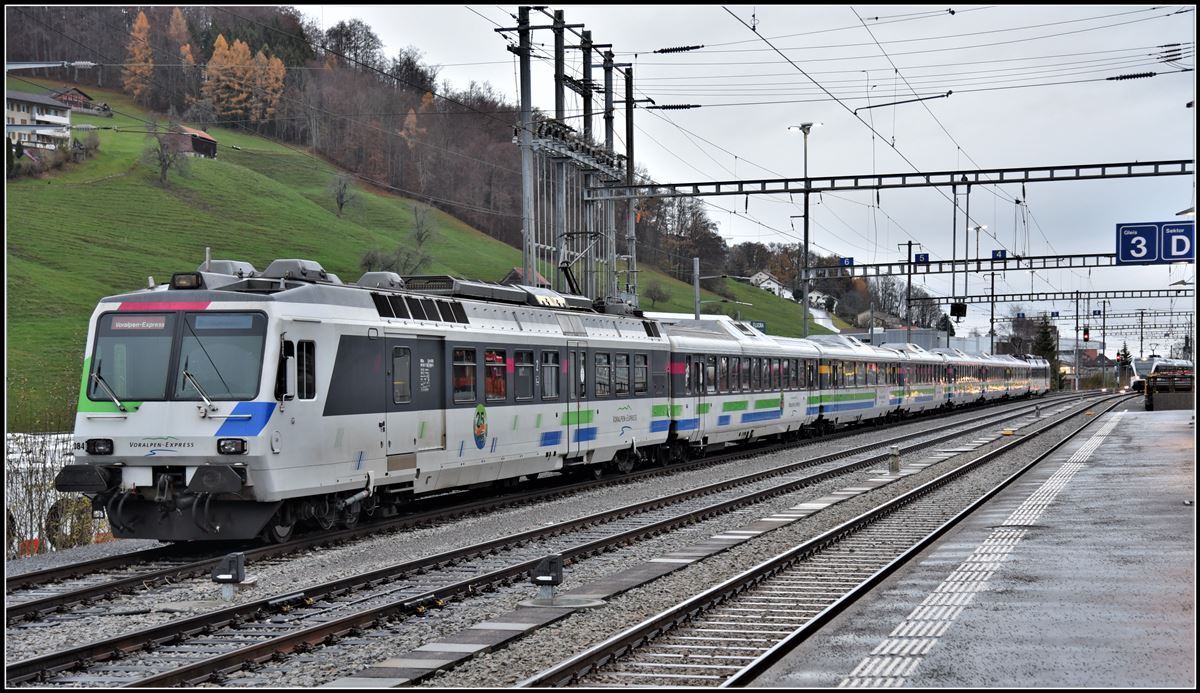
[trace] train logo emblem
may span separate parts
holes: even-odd
[[[487,436],[487,416],[485,407],[482,405],[477,405],[474,420],[474,441],[478,449],[483,449]]]

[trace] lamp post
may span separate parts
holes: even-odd
[[[809,337],[808,283],[809,251],[809,193],[810,183],[807,172],[807,142],[809,133],[812,127],[823,125],[821,123],[808,122],[797,125],[788,126],[789,131],[801,131],[804,137],[803,160],[803,170],[805,183],[804,200],[803,258],[803,281],[801,286],[802,292],[803,322],[802,337]]]

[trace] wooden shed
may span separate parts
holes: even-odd
[[[185,137],[180,137],[179,148],[196,156],[203,156],[209,158],[217,158],[217,141],[210,135],[202,131],[180,125],[176,127],[178,132]]]

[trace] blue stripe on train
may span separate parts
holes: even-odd
[[[653,420],[650,425],[650,432],[655,433],[668,431],[671,423],[669,419]]]
[[[556,446],[561,443],[562,435],[562,431],[550,431],[541,433],[540,446]]]
[[[877,406],[873,400],[861,400],[863,401],[841,403],[824,405],[824,411],[826,414],[859,409],[868,409]],[[815,415],[819,413],[819,408],[816,406],[809,406],[806,411],[808,415]],[[899,403],[895,399],[892,404]]]
[[[575,433],[575,442],[587,442],[595,440],[597,436],[598,428],[596,427],[589,427],[585,428],[578,428]]]
[[[683,419],[676,420],[676,431],[687,431],[699,429],[699,418]]]
[[[731,420],[731,415],[720,415],[718,418],[718,426],[730,425]]]
[[[250,415],[250,419],[226,419],[214,436],[220,437],[227,436],[244,436],[251,437],[259,435],[266,426],[276,407],[276,402],[239,402],[231,412],[232,416]]]
[[[741,415],[741,422],[745,423],[772,420],[781,418],[783,413],[780,408],[775,410],[749,413]]]

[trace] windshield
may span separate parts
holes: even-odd
[[[98,321],[96,342],[87,385],[88,398],[95,401],[111,401],[105,384],[120,401],[202,400],[198,386],[210,400],[248,400],[256,396],[260,382],[267,319],[260,313],[214,313],[114,313],[101,316]]]
[[[211,400],[240,400],[251,399],[257,394],[261,373],[266,320],[262,314],[214,313],[191,313],[186,315],[183,324],[173,400],[202,400],[198,387]]]
[[[144,314],[115,313],[102,316],[98,322],[96,347],[93,353],[87,388],[89,399],[97,401],[110,401],[110,397],[98,380],[102,380],[118,399],[138,401],[165,399],[172,342],[176,317],[172,314]]]

